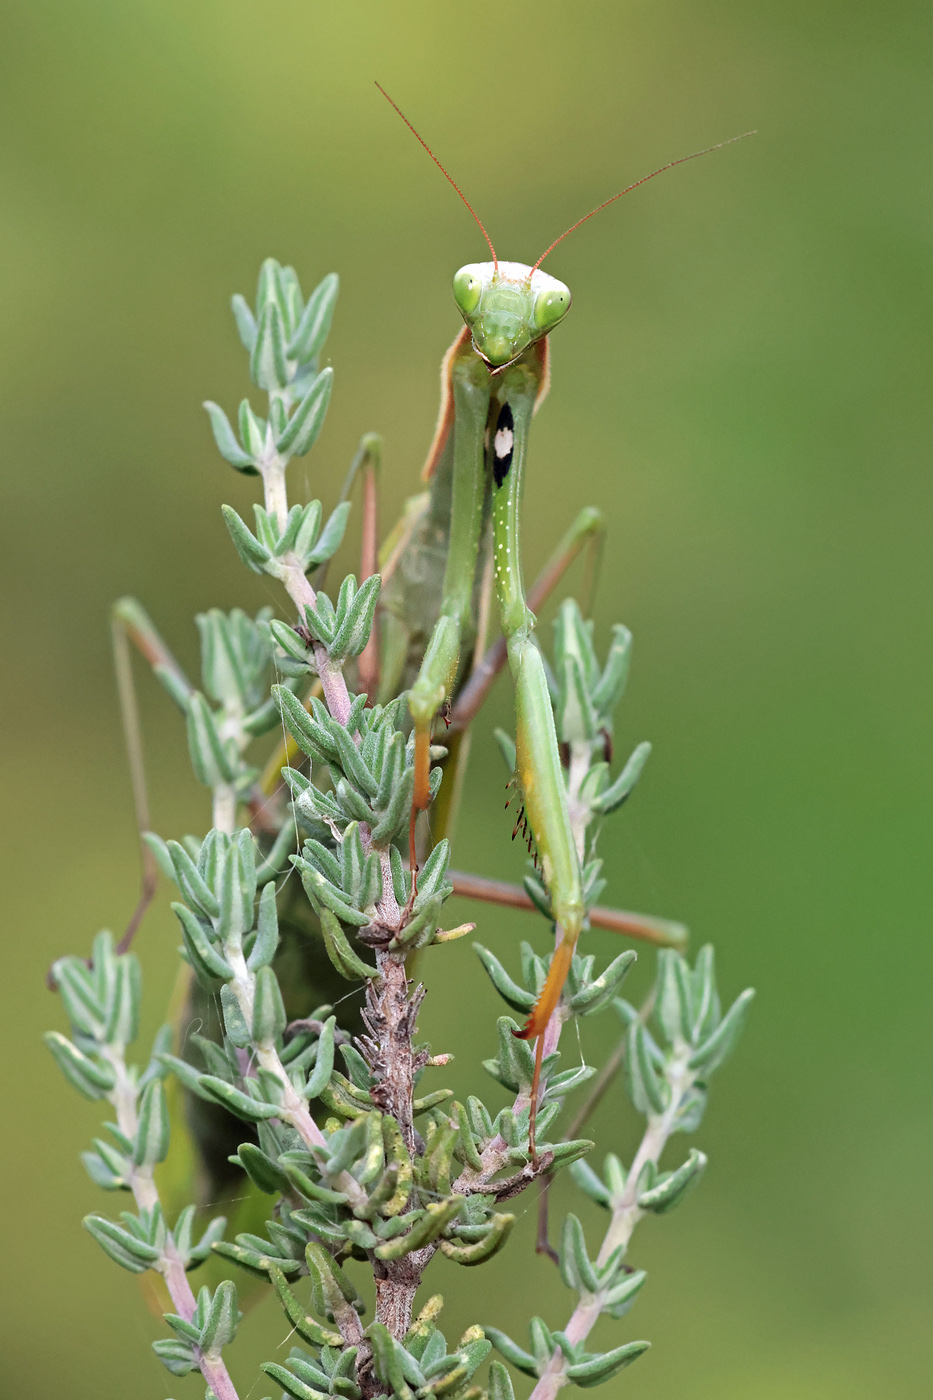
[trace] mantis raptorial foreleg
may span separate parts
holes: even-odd
[[[545,603],[582,550],[588,549],[589,559],[584,595],[592,592],[589,576],[595,575],[603,534],[603,517],[599,510],[588,506],[581,511],[548,560],[528,592],[528,606],[534,613]],[[457,696],[449,716],[448,731],[456,732],[468,726],[488,695],[493,683],[507,660],[507,641],[503,635],[476,661],[469,677]]]
[[[529,1142],[534,1156],[538,1090],[545,1043],[544,1032],[560,998],[585,915],[581,875],[583,833],[572,830],[549,690],[541,656],[531,639],[534,617],[527,605],[522,578],[519,523],[528,432],[543,371],[544,356],[536,343],[513,365],[504,370],[497,396],[498,410],[492,444],[494,550],[496,586],[516,700],[516,770],[521,785],[525,815],[538,851],[556,925],[556,945],[547,979],[521,1035],[537,1040],[530,1109]]]
[[[462,637],[470,625],[475,571],[479,554],[485,489],[485,436],[490,403],[489,374],[481,360],[467,348],[457,355],[450,366],[455,419],[451,522],[440,612],[418,676],[410,695],[409,704],[414,724],[416,761],[414,807],[424,811],[431,801],[428,783],[430,735],[434,718],[452,690],[458,668]]]

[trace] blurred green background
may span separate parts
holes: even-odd
[[[484,248],[466,212],[372,86],[378,76],[432,142],[486,219],[502,255],[531,261],[559,230],[613,190],[673,157],[756,126],[757,138],[666,175],[581,229],[548,263],[574,290],[575,310],[553,339],[553,392],[535,427],[525,556],[533,569],[580,505],[602,504],[610,521],[597,628],[623,618],[636,634],[635,672],[616,733],[621,748],[650,737],[656,750],[636,797],[604,837],[612,902],[680,918],[717,947],[723,992],[760,991],[740,1054],[718,1078],[698,1142],[711,1156],[706,1182],[681,1213],[641,1226],[631,1255],[651,1276],[634,1315],[599,1336],[651,1337],[654,1350],[603,1392],[643,1400],[689,1394],[699,1400],[868,1400],[929,1394],[930,1278],[930,524],[933,13],[921,3],[682,0],[434,4],[300,0],[5,0],[0,7],[0,410],[2,414],[4,1009],[8,1097],[3,1138],[2,1376],[7,1395],[143,1399],[201,1394],[195,1380],[172,1381],[147,1350],[158,1330],[135,1288],[79,1228],[84,1211],[109,1208],[76,1161],[101,1115],[66,1088],[38,1039],[62,1014],[42,980],[53,956],[86,950],[97,927],[125,922],[137,882],[132,812],[108,653],[107,604],[124,591],[139,595],[187,666],[195,663],[193,612],[213,605],[258,607],[276,594],[239,565],[218,515],[222,499],[248,509],[254,486],[218,461],[200,403],[209,396],[232,408],[246,390],[245,364],[227,307],[232,291],[251,292],[263,256],[294,262],[306,287],[333,268],[344,282],[330,353],[337,385],[324,439],[292,484],[333,501],[359,433],[374,427],[386,436],[385,524],[413,486],[434,423],[438,360],[458,325],[448,279]],[[550,1264],[531,1255],[529,1213],[519,1242],[475,1274],[436,1262],[429,1283],[447,1292],[450,1332],[478,1319],[519,1330],[530,1311],[562,1326],[569,1299]],[[467,941],[424,960],[429,993],[421,1025],[439,1049],[455,1051],[457,1092],[475,1090],[497,1010]],[[478,738],[456,863],[510,879],[521,871],[501,807],[503,772],[487,733],[510,712],[504,684]],[[207,826],[207,802],[190,777],[179,719],[148,678],[142,685],[156,828],[168,836]],[[171,984],[177,936],[164,892],[140,939],[153,1027]],[[252,1317],[231,1359],[245,1397],[286,1330],[271,1306]],[[456,906],[503,956],[544,928],[527,917]],[[631,1144],[634,1121],[619,1089],[595,1120],[602,1147]],[[616,1034],[608,1019],[589,1023],[566,1055],[599,1061]],[[588,945],[608,959],[617,941],[594,932]]]

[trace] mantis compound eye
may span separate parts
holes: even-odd
[[[533,320],[535,328],[542,333],[550,331],[565,315],[571,304],[571,294],[566,285],[556,282],[539,292],[535,300],[533,311]]]
[[[468,266],[459,270],[454,277],[453,286],[454,299],[463,316],[470,316],[478,309],[482,290],[482,282],[475,269]]]

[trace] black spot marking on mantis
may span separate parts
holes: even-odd
[[[507,401],[500,410],[493,442],[493,465],[494,477],[497,488],[501,488],[509,472],[512,463],[514,442],[514,421],[512,411]]]

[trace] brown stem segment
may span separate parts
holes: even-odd
[[[378,1108],[396,1118],[409,1155],[415,1153],[415,1136],[413,1120],[413,1090],[416,1067],[412,1047],[417,1015],[425,990],[418,986],[409,997],[409,985],[403,960],[395,954],[377,950],[376,958],[380,977],[368,983],[364,1020],[370,1033],[362,1042],[365,1053],[376,1082],[372,1097]]]
[[[395,1339],[401,1341],[411,1326],[415,1298],[426,1265],[435,1252],[432,1246],[414,1251],[399,1260],[386,1263],[376,1260],[374,1266],[376,1297],[376,1320],[384,1324]]]
[[[416,1156],[418,1147],[413,1118],[414,1077],[426,1062],[427,1052],[415,1056],[412,1047],[418,1013],[425,991],[420,985],[410,994],[404,961],[392,952],[376,951],[380,977],[368,984],[366,1006],[363,1015],[369,1034],[361,1039],[360,1044],[376,1081],[372,1094],[374,1105],[397,1120],[409,1157]],[[424,1248],[392,1261],[374,1260],[376,1291],[376,1320],[383,1323],[399,1341],[410,1327],[414,1300],[423,1270],[433,1253],[433,1248]]]

